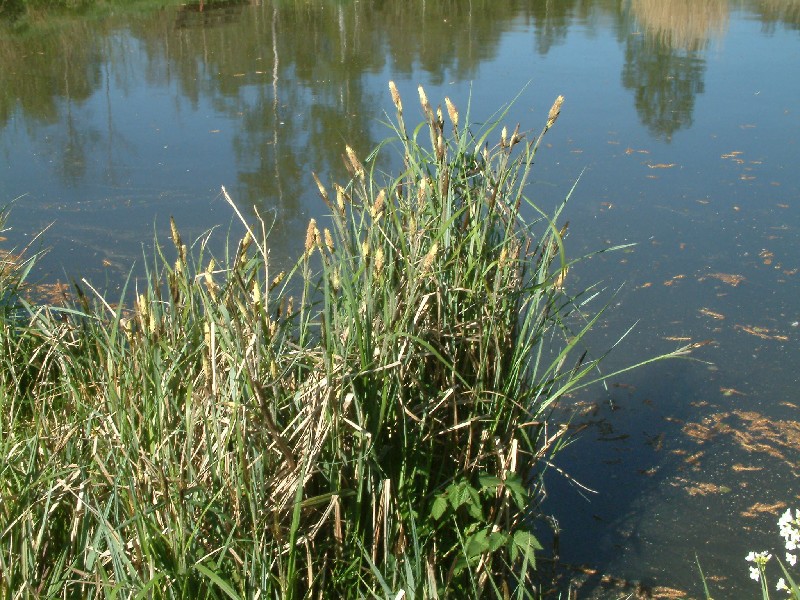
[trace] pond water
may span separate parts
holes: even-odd
[[[618,244],[637,244],[623,251],[600,254],[572,268],[566,284],[573,292],[598,283],[609,310],[588,344],[597,355],[637,324],[603,366],[606,372],[688,342],[711,341],[692,360],[657,364],[612,378],[607,389],[596,388],[568,400],[578,438],[557,459],[569,478],[551,470],[545,508],[558,519],[563,588],[573,576],[576,598],[622,598],[641,590],[659,597],[700,596],[697,556],[716,598],[757,597],[743,557],[751,550],[781,549],[775,522],[787,506],[800,506],[800,398],[797,391],[800,367],[800,238],[800,0],[606,0],[512,1],[508,0],[347,2],[265,0],[151,8],[135,4],[76,17],[28,15],[0,30],[0,201],[14,204],[3,245],[50,248],[35,276],[47,284],[82,276],[114,295],[130,271],[138,275],[156,232],[165,237],[172,214],[187,239],[217,227],[220,240],[241,233],[219,192],[222,185],[241,206],[274,220],[270,252],[279,262],[297,254],[308,219],[326,214],[310,175],[314,171],[325,181],[345,179],[341,155],[346,142],[363,158],[387,134],[385,113],[394,114],[386,82],[395,80],[405,100],[407,121],[417,120],[416,85],[423,84],[434,103],[449,97],[478,124],[520,94],[504,121],[539,131],[555,96],[566,96],[561,116],[540,153],[531,196],[545,210],[554,207],[580,176],[566,216],[571,221],[566,250],[575,257]]]

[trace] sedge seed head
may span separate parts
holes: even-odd
[[[445,97],[445,102],[449,117],[452,124],[454,128],[458,127],[459,114],[457,110],[449,98]]]
[[[564,99],[563,95],[559,95],[554,102],[549,112],[546,126],[548,129],[553,126],[559,116]]]
[[[317,248],[321,251],[322,249],[322,237],[320,231],[315,225],[313,234],[314,236],[314,243]]]
[[[376,198],[371,209],[371,215],[374,220],[380,217],[383,211],[385,201],[386,193],[385,189],[381,189]]]
[[[425,114],[428,119],[433,120],[433,112],[424,89],[422,85],[418,85],[418,89],[420,100],[421,105]]]
[[[342,215],[345,211],[345,191],[338,183],[335,187],[336,191],[336,203],[339,210]]]
[[[138,296],[137,303],[137,308],[140,315],[146,317],[149,311],[149,308],[146,296],[142,294]]]
[[[438,252],[438,242],[434,242],[425,257],[423,263],[422,268],[423,274],[427,274],[430,270],[432,266]]]
[[[347,144],[345,149],[348,159],[355,173],[359,178],[363,179],[365,175],[363,166],[357,157],[353,149]]]
[[[204,275],[204,279],[205,285],[213,301],[217,302],[217,293],[218,287],[214,281],[211,272],[205,272]]]
[[[427,178],[422,178],[419,183],[417,194],[417,203],[419,207],[423,207],[423,201],[426,197],[427,193]]]
[[[382,272],[384,264],[384,258],[385,260],[384,252],[382,247],[378,247],[375,253],[374,263],[374,267],[376,276],[380,276]]]
[[[180,235],[173,217],[170,217],[170,222],[171,236],[174,246],[175,244],[176,249],[180,249],[182,243]]]
[[[394,81],[389,81],[389,87],[392,99],[398,111],[402,113],[402,104],[400,95]]]
[[[304,248],[307,255],[312,251],[315,245],[315,235],[314,233],[317,228],[315,219],[311,218],[309,222],[307,229]]]
[[[285,271],[281,271],[276,277],[274,277],[270,285],[269,290],[271,291],[281,283],[285,277],[286,273]]]
[[[327,191],[322,183],[316,173],[312,172],[312,175],[315,181],[321,195],[325,202],[329,204],[329,199]]]

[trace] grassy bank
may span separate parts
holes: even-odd
[[[581,353],[581,337],[593,326],[563,289],[567,269],[559,211],[547,216],[530,204],[524,192],[537,148],[561,110],[559,97],[538,136],[491,127],[473,134],[448,99],[443,109],[433,109],[420,88],[424,124],[407,130],[400,97],[390,85],[397,112],[393,135],[369,158],[343,152],[353,177],[345,187],[318,185],[331,214],[326,223],[309,222],[304,253],[288,274],[271,270],[264,224],[256,223],[226,257],[209,257],[204,239],[187,246],[173,227],[172,245],[153,256],[147,283],[130,306],[113,305],[82,283],[69,307],[44,307],[24,300],[25,260],[2,272],[3,311],[0,325],[0,593],[5,597],[389,597],[536,597],[539,544],[532,532],[541,475],[561,443],[565,428],[547,420],[556,400],[597,376],[596,364]],[[402,157],[404,171],[396,176],[374,172],[375,154],[395,151]]]

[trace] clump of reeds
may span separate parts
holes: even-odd
[[[530,529],[542,465],[556,450],[564,428],[548,423],[549,410],[562,395],[584,384],[595,363],[573,354],[593,320],[572,329],[566,324],[574,305],[563,289],[567,270],[559,208],[549,217],[527,201],[526,185],[540,139],[557,120],[563,99],[557,99],[539,136],[493,126],[474,134],[451,101],[435,111],[420,87],[425,126],[406,130],[400,94],[390,85],[397,112],[393,143],[403,157],[404,169],[395,179],[376,174],[374,154],[366,159],[345,148],[352,181],[319,190],[331,213],[329,222],[309,222],[304,253],[289,274],[272,271],[263,223],[258,223],[224,259],[211,258],[204,239],[187,248],[173,223],[173,252],[160,248],[133,306],[111,305],[84,282],[75,287],[73,307],[34,306],[16,295],[0,326],[0,595],[27,597],[418,597],[534,597],[538,543]]]

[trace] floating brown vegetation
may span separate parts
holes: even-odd
[[[702,282],[705,278],[711,278],[716,279],[722,282],[731,286],[736,287],[746,279],[741,275],[736,274],[716,273],[710,273],[697,279]]]
[[[735,329],[766,340],[788,341],[788,336],[776,333],[772,330],[762,327],[737,324],[733,326]]]
[[[740,515],[745,518],[757,518],[762,516],[765,514],[774,515],[774,516],[778,515],[786,508],[787,504],[781,500],[772,504],[757,502],[752,505],[747,509],[740,512]]]

